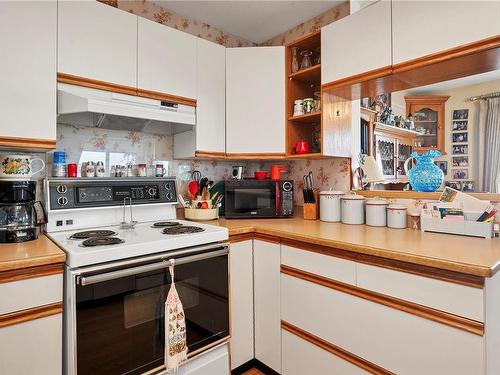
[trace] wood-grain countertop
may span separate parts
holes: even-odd
[[[40,235],[38,239],[26,242],[5,244],[0,244],[0,272],[18,269],[34,267],[52,264],[61,263],[65,262],[65,253],[48,238],[44,235]]]
[[[223,219],[209,223],[228,227],[230,236],[248,233],[256,233],[325,246],[390,259],[483,277],[490,277],[500,269],[500,239],[486,239],[434,233],[428,233],[410,229],[393,229],[385,227],[372,227],[364,225],[349,225],[338,223],[329,223],[318,221],[304,220],[299,217],[284,219]]]

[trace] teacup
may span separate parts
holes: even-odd
[[[17,179],[30,179],[34,175],[42,171],[45,166],[45,162],[40,158],[33,158],[29,155],[14,155],[16,154],[8,155],[0,154],[0,178]],[[39,161],[41,165],[39,169],[34,170],[33,165],[35,161]]]

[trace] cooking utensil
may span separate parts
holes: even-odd
[[[199,182],[200,181],[202,176],[200,171],[196,170],[194,170],[191,174],[191,179],[197,182]]]
[[[188,186],[188,190],[191,195],[195,198],[197,196],[198,190],[198,182],[193,180],[189,182]]]
[[[206,177],[204,177],[200,179],[198,185],[198,193],[199,195],[203,195],[207,192],[205,190],[208,182],[208,178]],[[203,197],[202,199],[204,199]]]

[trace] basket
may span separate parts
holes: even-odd
[[[219,208],[207,209],[189,208],[185,208],[185,218],[189,220],[196,221],[204,221],[215,220],[219,218]]]

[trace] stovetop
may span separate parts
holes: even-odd
[[[143,222],[137,224],[134,229],[121,229],[119,225],[94,228],[87,228],[80,230],[71,230],[46,234],[67,253],[66,263],[71,268],[76,268],[94,264],[112,261],[162,252],[166,252],[194,246],[223,241],[228,239],[228,232],[227,228],[211,225],[178,220],[168,220],[169,224],[158,227],[153,226],[159,221]],[[88,241],[88,239],[75,239],[70,237],[76,233],[91,230],[117,232],[111,237],[117,240],[111,240],[114,244],[100,244],[109,242],[102,237],[96,242],[92,236],[90,243],[94,246],[86,247],[82,245],[83,241]],[[180,224],[174,226],[172,222]],[[165,231],[170,233],[162,233]]]

